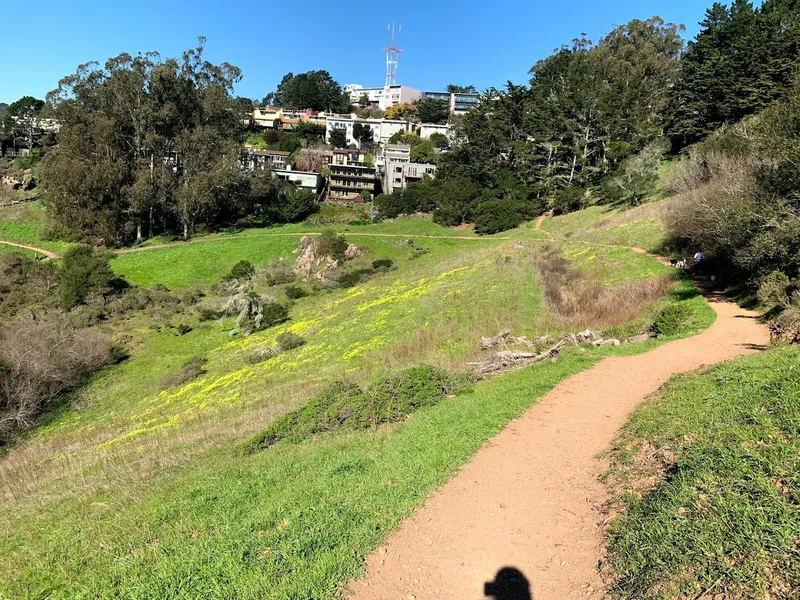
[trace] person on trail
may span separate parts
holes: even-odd
[[[705,268],[705,254],[701,251],[697,251],[694,255],[694,264],[691,271],[695,274],[700,274],[704,272]]]

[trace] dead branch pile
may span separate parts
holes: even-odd
[[[621,341],[613,338],[605,339],[599,332],[589,329],[576,333],[570,333],[562,337],[549,347],[543,350],[538,350],[542,345],[554,342],[549,336],[542,336],[533,341],[528,340],[524,337],[512,337],[510,329],[503,329],[494,337],[482,337],[480,346],[483,351],[502,347],[504,349],[495,351],[484,360],[478,362],[466,363],[481,375],[488,375],[533,364],[547,360],[555,360],[563,348],[568,344],[575,346],[590,344],[597,347],[604,346],[616,346],[645,341],[657,336],[650,332],[644,332]],[[521,346],[534,348],[534,351],[525,351],[512,349],[508,346]]]

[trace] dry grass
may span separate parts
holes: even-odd
[[[544,290],[544,295],[555,318],[563,324],[576,329],[581,329],[589,327],[602,330],[627,322],[639,316],[647,306],[666,295],[673,285],[672,279],[666,276],[631,282],[616,287],[604,287],[593,275],[574,269],[555,246],[545,246],[535,259],[535,265],[539,273]]]
[[[591,225],[579,233],[585,233],[599,230],[641,220],[658,218],[662,218],[672,210],[678,200],[674,198],[670,198],[661,201],[648,203],[629,209]]]

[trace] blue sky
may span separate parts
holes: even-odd
[[[382,85],[385,74],[384,55],[387,23],[403,24],[398,82],[424,90],[438,90],[450,83],[473,84],[482,89],[507,82],[526,83],[528,68],[555,48],[584,32],[595,41],[617,24],[657,14],[666,20],[687,25],[686,38],[694,36],[710,0],[543,0],[492,2],[472,0],[334,3],[311,0],[305,2],[182,0],[139,0],[135,3],[89,0],[39,0],[33,10],[3,10],[3,51],[0,55],[0,102],[10,102],[24,95],[43,97],[64,76],[74,72],[79,64],[93,60],[102,62],[118,53],[157,50],[165,57],[176,56],[195,43],[197,35],[207,36],[207,58],[213,62],[229,62],[241,68],[244,76],[236,91],[241,95],[259,99],[274,88],[284,73],[326,68],[342,84]]]

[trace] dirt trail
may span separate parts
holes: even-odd
[[[60,258],[60,256],[50,251],[35,247],[31,246],[8,241],[0,240],[0,244],[6,245],[19,248],[25,249],[30,251],[37,252],[45,257],[45,260],[54,259]]]
[[[637,405],[674,375],[757,351],[769,342],[768,332],[753,315],[734,304],[714,297],[708,299],[719,316],[712,326],[695,337],[670,342],[641,355],[610,358],[562,382],[482,448],[452,479],[432,494],[425,504],[388,536],[385,546],[368,557],[366,577],[351,583],[352,600],[425,600],[429,599],[476,600],[484,598],[484,587],[502,567],[516,567],[528,579],[533,600],[561,600],[588,596],[602,597],[605,591],[596,566],[603,557],[603,514],[599,509],[607,499],[605,487],[597,480],[608,464],[597,456],[610,448],[618,432]]]
[[[536,230],[540,230],[542,225],[547,218],[546,214],[538,217],[535,223],[535,225],[534,229]]]

